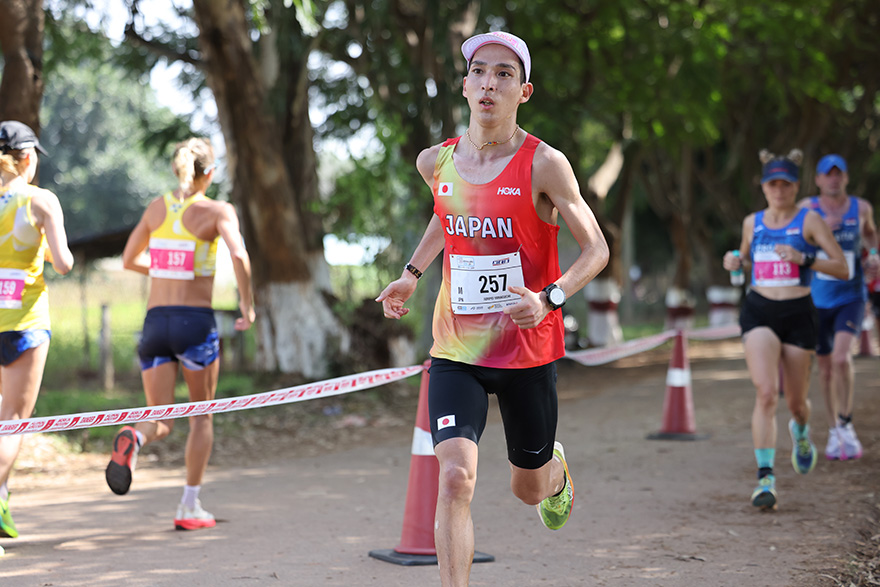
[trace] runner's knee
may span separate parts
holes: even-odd
[[[449,463],[442,465],[440,472],[440,498],[454,501],[471,500],[473,496],[476,480],[476,471],[455,463]]]

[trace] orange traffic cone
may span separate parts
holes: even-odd
[[[416,420],[412,445],[412,453],[404,515],[404,519],[400,544],[393,549],[372,550],[368,553],[370,557],[405,566],[428,565],[437,564],[436,548],[434,542],[434,523],[439,484],[439,464],[434,452],[430,429],[428,406],[429,367],[431,361],[426,361],[423,366]],[[475,552],[474,562],[494,562],[494,556]]]
[[[700,435],[696,434],[694,411],[691,389],[691,375],[687,355],[686,339],[682,331],[678,329],[675,338],[674,346],[666,381],[666,392],[663,409],[663,422],[662,429],[658,432],[647,435],[647,439],[678,440],[694,440],[707,438],[707,435]]]

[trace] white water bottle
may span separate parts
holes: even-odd
[[[743,270],[741,264],[740,267],[731,271],[730,272],[730,282],[732,286],[742,286],[745,282],[745,278]],[[739,250],[735,250],[731,252],[735,257],[739,258],[740,254]]]

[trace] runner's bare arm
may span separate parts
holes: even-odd
[[[375,300],[382,303],[385,318],[399,319],[408,313],[409,309],[404,307],[405,302],[410,298],[416,288],[418,279],[414,273],[404,269],[400,277],[386,287]],[[433,214],[420,242],[411,256],[409,264],[422,272],[426,271],[433,261],[443,250],[445,243],[441,222],[437,215]],[[440,144],[420,152],[417,162],[417,168],[428,186],[433,188],[433,172]]]
[[[31,208],[38,226],[43,229],[49,249],[48,259],[59,274],[64,275],[72,269],[74,262],[74,257],[69,248],[63,221],[63,212],[57,196],[48,190],[39,190],[31,200]]]
[[[723,259],[723,266],[725,270],[730,271],[741,268],[744,273],[749,273],[751,269],[751,261],[750,254],[751,238],[754,228],[754,214],[750,214],[743,221],[741,242],[739,248],[739,256],[738,258],[730,252],[726,253]]]
[[[582,288],[606,267],[609,257],[609,251],[607,243],[593,212],[582,197],[574,172],[567,158],[559,151],[541,143],[536,153],[533,165],[533,185],[539,194],[546,195],[562,217],[581,249],[581,254],[556,282],[570,296]]]
[[[242,316],[235,321],[234,329],[239,330],[248,330],[255,320],[255,311],[251,283],[251,264],[240,230],[240,224],[235,209],[230,203],[217,203],[220,207],[217,224],[217,231],[226,244],[231,257],[239,295],[239,305]]]
[[[816,258],[811,268],[816,271],[844,280],[849,279],[849,269],[841,247],[835,238],[831,229],[817,212],[809,211],[804,220],[804,237],[807,241],[820,247],[827,255],[828,259]],[[803,264],[803,253],[800,260],[793,259],[796,263]]]
[[[539,215],[546,220],[553,221],[553,215],[550,205],[558,211],[581,248],[581,253],[572,265],[555,282],[570,297],[598,275],[607,264],[609,257],[608,245],[592,211],[582,197],[573,169],[565,156],[559,151],[541,142],[536,151],[532,168],[532,192],[539,195],[535,205]],[[531,292],[525,288],[510,288],[511,292],[521,295],[522,301],[504,310],[520,328],[531,328],[537,326],[551,310],[545,299],[543,292]]]
[[[124,268],[144,274],[149,276],[149,266],[142,261],[141,254],[148,248],[151,230],[159,225],[164,218],[165,211],[163,198],[155,198],[147,207],[138,223],[128,238],[122,256]]]
[[[875,279],[880,268],[880,257],[877,252],[878,244],[878,234],[876,225],[873,215],[873,206],[866,200],[862,198],[858,198],[859,208],[859,216],[862,220],[861,235],[863,245],[869,252],[865,262],[865,273],[869,280]]]
[[[870,250],[878,248],[878,233],[876,224],[873,215],[873,208],[872,204],[863,198],[858,198],[859,210],[859,216],[864,219],[861,229],[862,242],[864,247]]]

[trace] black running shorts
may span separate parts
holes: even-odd
[[[808,350],[815,350],[818,337],[818,316],[810,295],[799,298],[784,300],[771,300],[753,291],[749,291],[743,303],[740,315],[740,324],[743,335],[753,328],[760,327],[769,327],[783,344],[789,344]]]
[[[557,373],[555,363],[527,369],[502,369],[476,366],[440,358],[432,358],[429,374],[429,416],[434,446],[448,438],[467,438],[478,444],[486,424],[489,394],[495,394],[500,408],[508,450],[508,459],[515,466],[526,469],[538,469],[552,459],[558,415],[556,387]]]

